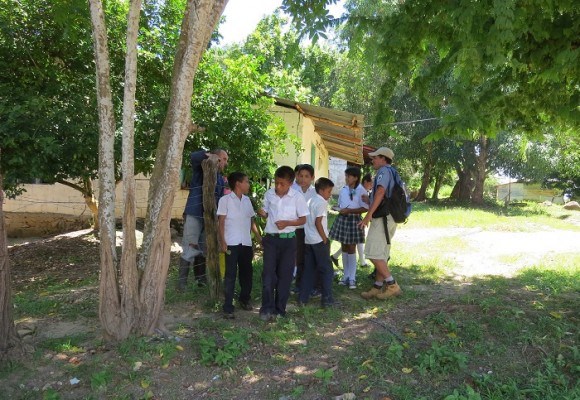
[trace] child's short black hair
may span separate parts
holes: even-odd
[[[285,179],[291,183],[294,181],[295,177],[295,173],[293,169],[291,167],[287,166],[280,166],[275,172],[275,178]]]
[[[355,186],[355,187],[359,185],[360,184],[361,176],[361,172],[360,168],[356,167],[349,167],[345,170],[345,174],[347,175],[354,176],[357,180]]]
[[[301,171],[306,170],[310,173],[311,177],[314,177],[314,171],[315,173],[313,166],[309,164],[299,164],[295,169],[296,174],[297,173],[300,173]]]
[[[236,183],[240,182],[241,183],[247,176],[247,174],[240,172],[233,172],[229,174],[227,179],[229,187],[233,190],[235,189]]]
[[[321,191],[329,187],[334,187],[334,184],[330,179],[323,177],[317,179],[314,186],[317,194]]]
[[[368,182],[372,182],[373,180],[372,175],[369,173],[365,175],[364,176],[362,179],[363,184],[364,183]]]

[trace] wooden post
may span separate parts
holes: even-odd
[[[217,209],[215,198],[215,191],[217,180],[218,166],[216,161],[207,159],[202,161],[203,177],[203,195],[204,217],[204,227],[207,250],[206,259],[206,276],[207,276],[210,299],[216,301],[220,299],[223,293],[222,282],[219,265],[218,225],[216,213]]]

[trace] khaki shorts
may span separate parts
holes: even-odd
[[[366,258],[372,260],[382,260],[389,261],[391,244],[390,246],[387,242],[384,230],[384,225],[383,218],[372,218],[370,226],[367,236],[364,253]],[[391,215],[387,215],[387,224],[391,243],[395,234],[397,226]]]

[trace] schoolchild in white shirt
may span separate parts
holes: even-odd
[[[255,213],[250,200],[246,195],[249,191],[249,181],[246,174],[239,172],[233,172],[228,177],[228,183],[232,192],[220,198],[217,210],[221,251],[226,253],[226,261],[224,281],[224,292],[225,298],[223,306],[224,317],[228,319],[234,318],[234,311],[233,300],[237,273],[239,269],[239,280],[240,288],[239,303],[241,308],[245,310],[252,310],[251,295],[253,275],[252,264],[253,255],[251,231],[255,233],[256,241],[261,242],[261,236],[254,220]]]
[[[308,201],[309,213],[306,223],[304,227],[305,233],[305,263],[299,301],[301,305],[308,303],[312,289],[318,277],[320,277],[321,287],[321,303],[322,307],[329,307],[337,304],[334,300],[332,293],[333,270],[330,258],[330,241],[328,237],[327,214],[328,216],[328,200],[332,194],[332,189],[335,185],[331,180],[322,177],[317,180],[315,184],[317,195]]]
[[[263,261],[262,288],[262,304],[260,310],[260,318],[265,321],[272,321],[278,316],[284,317],[286,313],[286,307],[290,292],[296,253],[296,227],[305,224],[308,213],[308,208],[303,196],[291,187],[295,177],[294,170],[288,166],[281,166],[275,172],[275,187],[265,192],[263,207],[259,212],[260,216],[267,219],[263,240]]]

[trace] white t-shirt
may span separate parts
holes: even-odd
[[[268,215],[266,226],[264,232],[267,233],[287,233],[294,232],[296,228],[295,226],[289,226],[280,231],[274,223],[281,220],[295,220],[301,217],[308,215],[308,209],[307,204],[303,196],[297,191],[289,187],[288,193],[281,197],[276,194],[274,188],[270,188],[265,194],[264,198],[263,209]]]
[[[308,201],[309,214],[307,217],[307,221],[304,226],[305,234],[305,244],[316,244],[322,242],[323,240],[316,227],[315,222],[318,217],[322,217],[322,226],[327,237],[328,237],[328,225],[327,221],[328,209],[328,203],[321,195],[315,194],[317,195]]]
[[[339,193],[338,204],[339,209],[347,208],[354,209],[360,208],[364,208],[368,209],[369,205],[362,200],[362,196],[368,195],[366,191],[362,185],[358,185],[356,188],[352,189],[348,186],[344,186]],[[350,198],[352,194],[352,199]]]
[[[298,185],[296,186],[298,187],[296,190],[303,195],[307,204],[309,200],[317,196],[316,190],[315,190],[314,186],[310,185],[306,191],[304,192],[302,188]],[[302,226],[297,226],[297,229],[301,229],[304,228],[304,225],[300,225]]]
[[[225,215],[224,233],[225,241],[228,246],[234,246],[239,245],[252,246],[251,233],[251,229],[252,219],[255,215],[251,201],[247,196],[242,195],[241,199],[233,192],[220,198],[217,211],[217,216]]]

